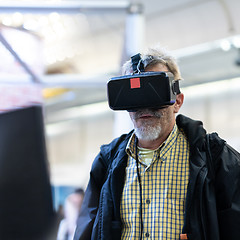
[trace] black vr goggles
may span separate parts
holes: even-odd
[[[168,106],[174,104],[176,99],[176,95],[180,93],[179,85],[179,81],[174,79],[173,73],[167,72],[144,72],[143,65],[140,61],[141,61],[140,53],[132,57],[133,70],[139,72],[132,75],[129,75],[111,78],[107,85],[108,95],[108,102],[111,109],[116,110],[122,110],[135,111],[141,108],[160,108]],[[139,61],[135,59],[139,59]],[[141,68],[140,70],[139,65]]]

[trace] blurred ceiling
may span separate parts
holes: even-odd
[[[46,74],[40,77],[46,87],[55,87],[52,97],[45,98],[47,116],[66,108],[106,101],[106,83],[110,77],[119,74],[121,63],[126,59],[126,42],[129,36],[126,36],[126,27],[129,23],[130,9],[136,5],[142,5],[142,14],[145,23],[142,27],[143,34],[141,39],[144,43],[141,50],[159,43],[174,52],[179,61],[180,68],[184,79],[182,86],[186,86],[236,77],[240,75],[239,59],[240,35],[240,17],[239,13],[240,5],[240,0],[172,0],[166,1],[162,0],[134,1],[76,1],[52,1],[48,0],[35,2],[17,1],[5,1],[0,1],[0,21],[3,25],[23,28],[38,34],[44,43],[44,58],[46,65]],[[49,92],[44,92],[49,96]]]

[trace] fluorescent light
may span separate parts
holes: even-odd
[[[234,47],[239,48],[240,48],[240,37],[239,36],[235,36],[237,37],[234,37],[232,41],[233,41],[233,43]]]
[[[231,43],[229,42],[230,41],[225,39],[221,41],[220,45],[222,49],[222,50],[227,51],[229,51],[231,47]]]

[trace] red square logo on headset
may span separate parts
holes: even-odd
[[[140,78],[131,78],[130,81],[130,85],[131,89],[136,88],[140,88],[141,87],[140,84]]]

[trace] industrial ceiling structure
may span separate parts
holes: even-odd
[[[240,5],[239,0],[179,0],[163,1],[159,0],[105,1],[77,1],[64,0],[54,1],[49,0],[34,2],[35,1],[0,1],[0,20],[2,25],[20,28],[33,32],[39,36],[43,43],[43,51],[46,70],[44,75],[37,76],[46,88],[54,88],[53,94],[45,100],[47,117],[51,123],[51,115],[66,108],[79,106],[106,101],[106,84],[109,78],[120,73],[120,66],[129,56],[137,51],[144,51],[147,47],[159,44],[173,51],[179,62],[184,80],[181,86],[187,86],[236,77],[240,74],[239,58],[240,36],[240,17],[239,13]]]

